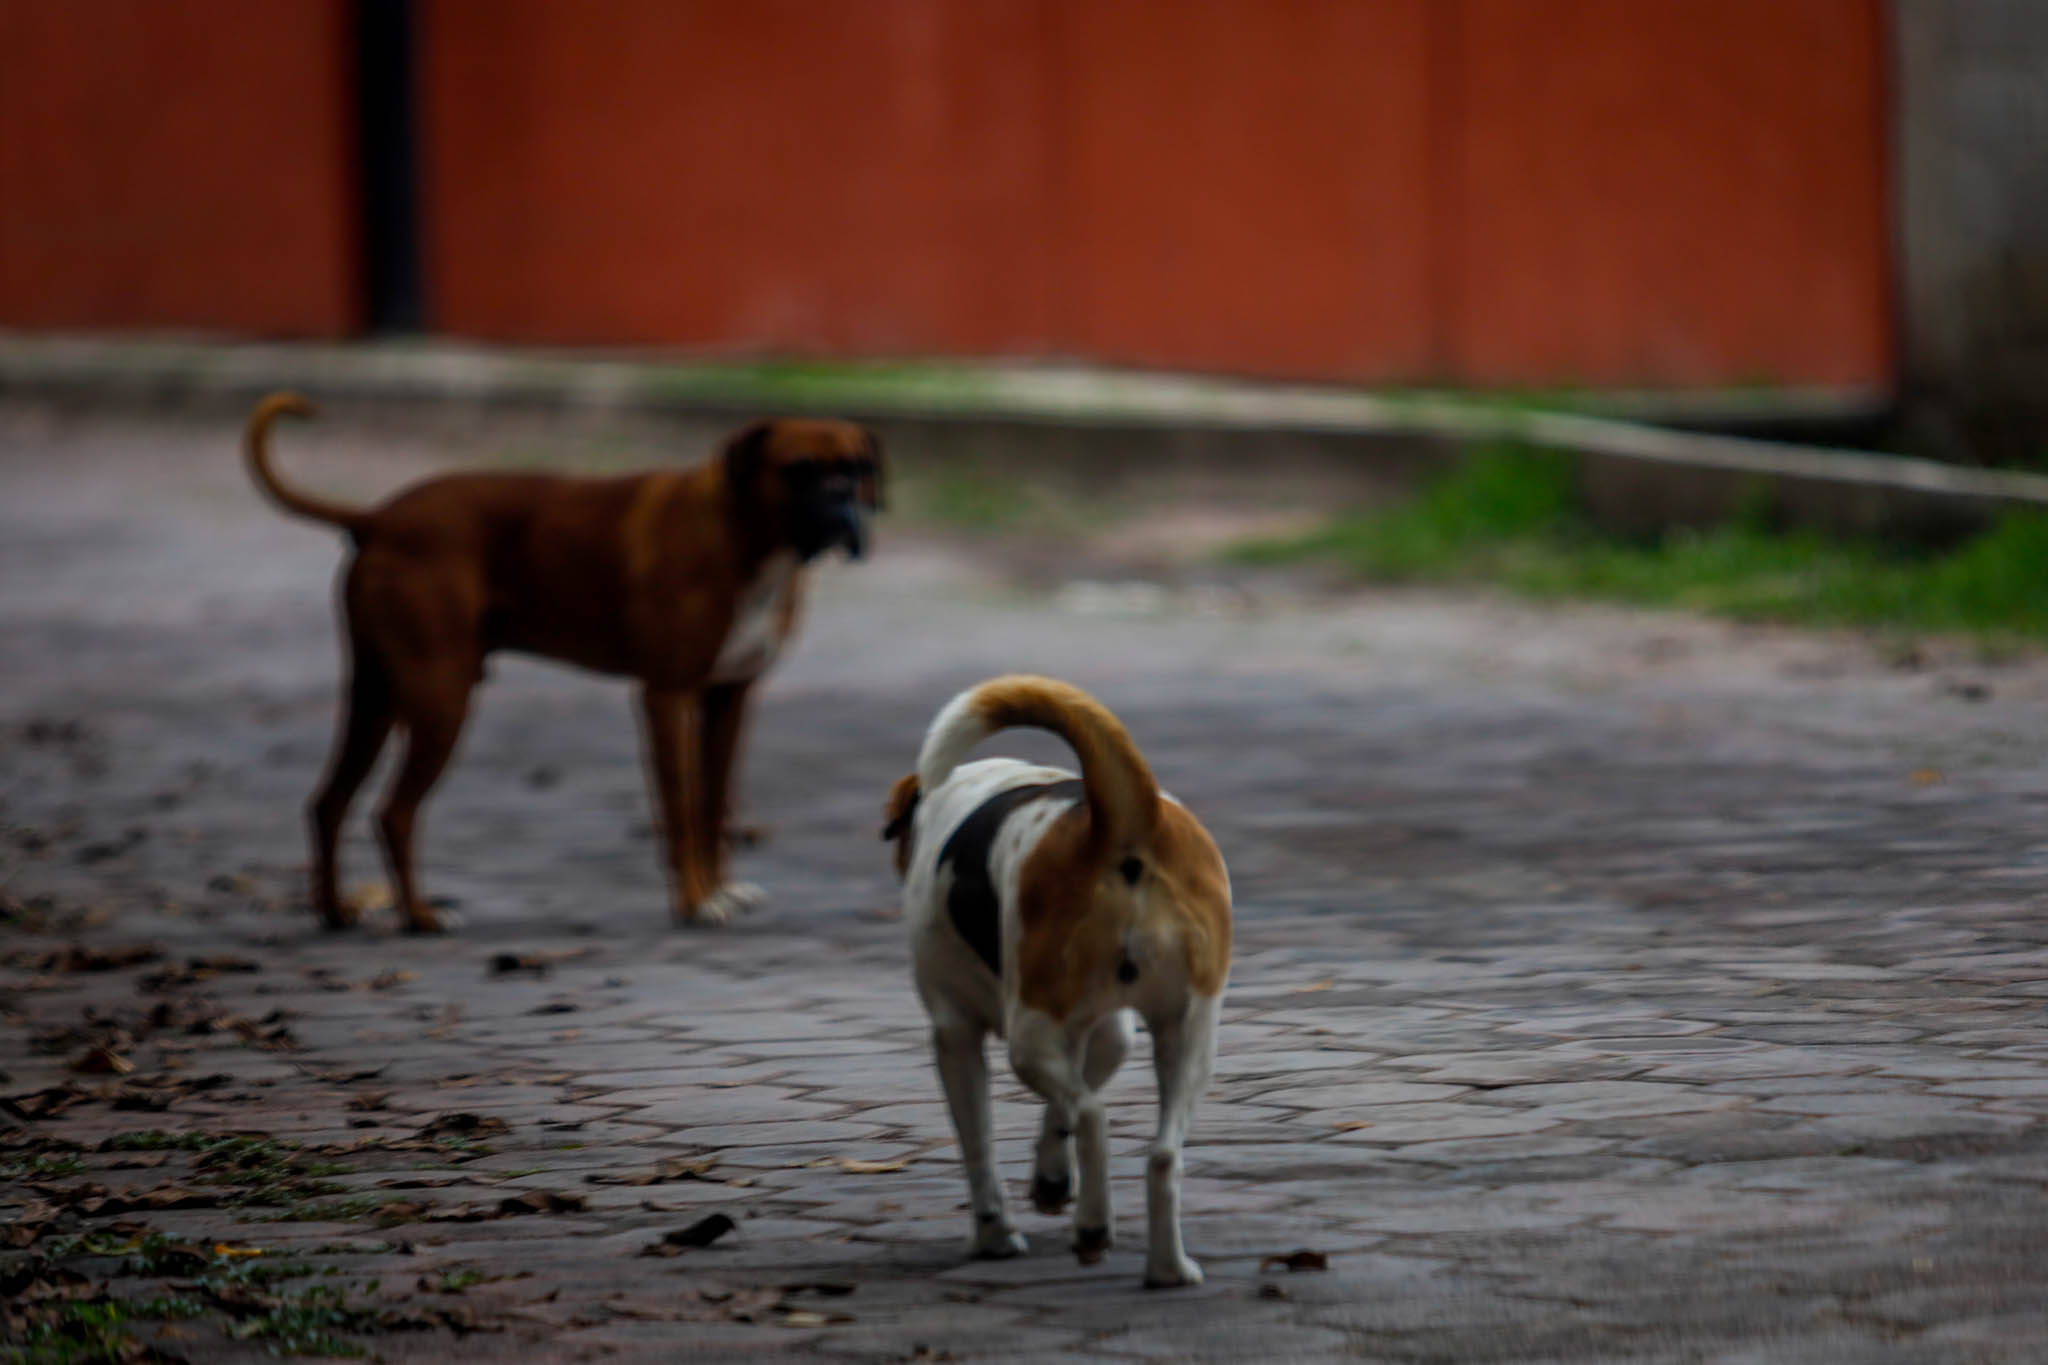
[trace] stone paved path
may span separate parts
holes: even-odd
[[[1656,617],[1410,594],[1248,602],[1238,591],[1039,591],[1005,581],[991,556],[887,531],[873,564],[827,574],[801,646],[768,688],[748,754],[743,801],[773,838],[740,860],[773,903],[725,932],[667,928],[624,688],[519,660],[503,662],[425,823],[425,877],[468,921],[449,938],[322,934],[303,910],[299,806],[325,752],[334,690],[328,534],[276,518],[242,486],[225,427],[78,422],[0,408],[0,1004],[5,1094],[83,1089],[0,1152],[13,1224],[51,1203],[43,1249],[114,1222],[80,1186],[247,1193],[197,1152],[99,1151],[115,1135],[258,1133],[323,1149],[334,1191],[272,1203],[127,1212],[168,1237],[253,1248],[333,1270],[319,1282],[416,1325],[358,1337],[386,1360],[1291,1360],[1851,1363],[2042,1360],[2048,1344],[2048,668],[1886,659],[1857,642]],[[1112,1088],[1120,1247],[1099,1267],[1077,1266],[1055,1221],[1026,1214],[1031,1255],[1002,1265],[962,1262],[963,1192],[905,967],[877,811],[933,708],[963,682],[1016,666],[1068,675],[1121,712],[1167,784],[1206,818],[1234,868],[1241,935],[1215,1081],[1189,1146],[1186,1234],[1210,1281],[1189,1293],[1139,1290],[1140,1183],[1152,1088],[1142,1050]],[[300,439],[292,461],[384,483],[445,452],[379,448],[339,427]],[[265,1340],[232,1341],[219,1310],[137,1335],[189,1360],[268,1359]],[[996,1113],[1006,1175],[1024,1180],[1033,1112],[1012,1084]],[[714,1211],[738,1225],[710,1247],[651,1257],[642,1250]],[[69,943],[162,952],[126,968],[51,959]],[[77,1262],[125,1294],[159,1287],[106,1257]],[[135,1069],[119,1077],[72,1069],[98,1038]],[[1327,1255],[1326,1271],[1261,1265],[1302,1249]],[[350,880],[381,875],[359,836]]]

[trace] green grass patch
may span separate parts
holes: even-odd
[[[305,1262],[271,1261],[255,1248],[233,1248],[181,1241],[152,1230],[133,1235],[94,1232],[47,1240],[38,1248],[29,1269],[85,1259],[121,1258],[91,1297],[48,1298],[25,1306],[21,1331],[0,1357],[8,1365],[127,1365],[145,1349],[134,1334],[144,1325],[219,1314],[219,1328],[231,1339],[259,1341],[275,1355],[361,1356],[367,1353],[363,1345],[340,1334],[376,1331],[381,1325],[381,1311],[349,1302],[345,1289],[329,1283],[287,1287],[286,1282],[335,1273]],[[112,1292],[118,1278],[170,1278],[172,1292],[125,1298]]]
[[[222,1207],[279,1207],[344,1193],[346,1188],[321,1177],[351,1172],[351,1166],[318,1160],[295,1143],[251,1135],[192,1133],[172,1134],[151,1130],[114,1135],[102,1144],[102,1151],[171,1150],[193,1153],[193,1183],[226,1188]]]
[[[1594,528],[1581,511],[1573,459],[1565,454],[1508,446],[1472,449],[1456,469],[1404,507],[1343,516],[1307,534],[1242,543],[1229,554],[1245,563],[1328,562],[1369,581],[1486,581],[1538,598],[1585,597],[1695,610],[1746,620],[2001,636],[2048,637],[2048,514],[2011,512],[1992,528],[1951,549],[1927,550],[1771,528],[1767,496],[1758,494],[1724,524],[1705,530],[1674,529],[1647,543],[1625,540]]]
[[[0,1180],[35,1180],[69,1176],[83,1173],[87,1167],[80,1159],[72,1155],[57,1153],[35,1153],[0,1162]]]

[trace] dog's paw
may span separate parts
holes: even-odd
[[[978,1222],[970,1247],[971,1254],[979,1259],[1009,1259],[1023,1254],[1029,1249],[1026,1239],[998,1215],[989,1215]]]
[[[1199,1264],[1182,1254],[1176,1261],[1171,1260],[1157,1263],[1148,1263],[1144,1283],[1147,1288],[1193,1287],[1203,1283],[1204,1276]]]
[[[766,903],[768,895],[764,888],[752,882],[726,882],[714,895],[722,894],[730,898],[738,912],[752,911]]]
[[[1079,1264],[1090,1265],[1099,1262],[1114,1243],[1113,1231],[1109,1226],[1095,1227],[1084,1227],[1076,1226],[1072,1248]]]
[[[439,934],[459,930],[465,922],[460,912],[447,909],[437,910],[427,909],[414,916],[406,918],[403,924],[404,931],[413,934]]]
[[[1061,1213],[1071,1201],[1073,1188],[1071,1173],[1063,1171],[1056,1174],[1035,1173],[1030,1190],[1030,1199],[1035,1209],[1042,1214],[1053,1215]]]
[[[678,923],[688,926],[711,925],[723,925],[731,919],[732,908],[717,892],[696,904],[679,910],[676,917]]]

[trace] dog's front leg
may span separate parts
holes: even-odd
[[[933,1042],[936,1062],[960,1146],[962,1161],[968,1183],[974,1224],[970,1240],[971,1253],[982,1258],[1005,1259],[1026,1251],[1026,1242],[1009,1221],[993,1157],[984,1028],[963,1019],[933,1024]]]
[[[699,713],[698,698],[694,692],[643,685],[641,699],[650,778],[669,880],[673,912],[677,922],[693,922],[701,918],[715,922],[726,916],[708,910],[704,903],[711,888],[704,883],[700,861],[694,855],[702,789],[697,777]]]
[[[1145,1283],[1149,1288],[1200,1284],[1204,1277],[1199,1265],[1184,1253],[1180,1224],[1181,1151],[1196,1102],[1208,1082],[1212,1066],[1219,997],[1195,996],[1181,1015],[1147,1020],[1153,1035],[1160,1121],[1147,1161],[1148,1250]]]
[[[766,897],[759,885],[732,881],[728,874],[728,833],[732,801],[732,773],[735,766],[750,683],[709,684],[703,692],[700,712],[697,778],[700,786],[698,842],[693,851],[707,895],[699,913],[704,917],[721,919],[756,906]]]
[[[1018,1076],[1047,1102],[1048,1108],[1041,1144],[1063,1144],[1070,1134],[1075,1145],[1080,1177],[1074,1220],[1073,1250],[1083,1265],[1098,1262],[1113,1242],[1113,1223],[1109,1196],[1106,1121],[1101,1104],[1088,1084],[1084,1068],[1085,1038],[1070,1041],[1060,1024],[1032,1010],[1017,1010],[1010,1029],[1011,1062]]]

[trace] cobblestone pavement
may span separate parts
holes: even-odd
[[[5,1151],[11,1271],[121,1218],[175,1238],[305,1261],[358,1306],[357,1338],[385,1359],[1248,1360],[1799,1362],[2039,1361],[2048,1347],[2048,837],[2048,670],[1680,619],[1415,594],[1258,600],[1234,588],[1020,588],[973,552],[886,529],[872,564],[825,573],[800,647],[767,688],[747,755],[743,803],[772,837],[739,861],[773,901],[725,931],[668,928],[624,687],[517,659],[497,665],[456,767],[426,812],[423,874],[467,919],[453,936],[323,935],[305,910],[299,808],[324,755],[333,708],[332,536],[273,515],[242,485],[226,427],[71,422],[0,408],[0,870],[7,899],[0,1052],[14,1106],[37,1116]],[[1186,1293],[1140,1290],[1141,1164],[1153,1088],[1142,1049],[1111,1088],[1119,1246],[1101,1266],[1077,1266],[1056,1221],[1025,1214],[1031,1254],[1011,1263],[964,1262],[965,1198],[908,976],[877,812],[934,707],[962,683],[1019,666],[1074,678],[1121,712],[1167,784],[1205,818],[1233,866],[1240,930],[1219,1069],[1188,1148],[1186,1236],[1210,1279]],[[268,1359],[263,1317],[216,1287],[208,1312],[135,1334],[191,1360]],[[262,1133],[343,1168],[262,1189],[192,1139],[107,1139],[136,1134]],[[367,453],[366,438],[339,429],[298,437],[288,457],[311,483],[342,461],[372,483],[436,452]],[[1006,1177],[1025,1180],[1034,1112],[1010,1084],[996,1115]],[[738,1226],[709,1247],[643,1251],[718,1211]],[[107,1256],[74,1262],[126,1294],[160,1286]],[[380,876],[358,816],[349,879]],[[1264,1262],[1309,1249],[1327,1270]]]

